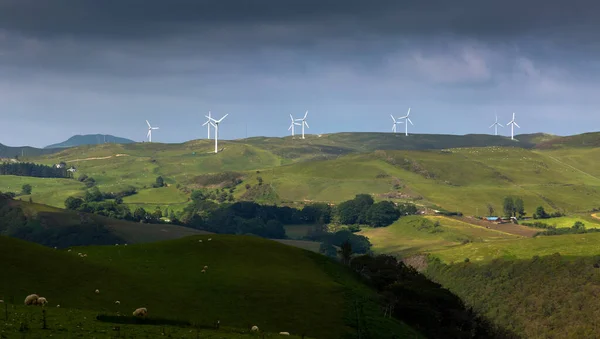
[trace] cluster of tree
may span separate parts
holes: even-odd
[[[87,219],[79,224],[55,224],[54,219],[46,219],[42,216],[27,216],[21,207],[12,205],[8,203],[11,199],[11,195],[0,194],[0,234],[13,237],[51,247],[63,248],[73,246],[100,245],[108,245],[116,243],[123,243],[123,240],[110,232],[106,227],[97,221]]]
[[[362,224],[369,225],[375,227],[380,227],[387,226],[393,223],[403,215],[417,214],[417,210],[416,206],[412,204],[402,204],[397,206],[393,203],[389,201],[383,201],[375,203],[372,197],[367,194],[359,194],[353,199],[340,203],[335,210],[335,217],[338,222],[345,225]]]
[[[96,184],[96,182],[94,178],[90,177],[85,174],[83,174],[78,177],[78,181],[84,183],[88,189],[89,188],[94,187]]]
[[[54,166],[49,166],[40,164],[28,163],[21,162],[19,163],[4,163],[0,164],[0,175],[7,175],[24,176],[46,178],[70,178],[72,177],[71,173],[65,168],[58,168]]]
[[[217,188],[213,190],[205,190],[207,189],[199,190],[194,190],[191,195],[192,201],[209,200],[215,201],[221,203],[228,202],[232,202],[235,200],[233,196],[234,188],[228,188],[230,189],[222,188]]]
[[[496,325],[512,331],[523,338],[593,338],[599,335],[597,320],[600,316],[597,299],[597,292],[600,287],[600,283],[597,278],[600,268],[600,257],[596,256],[566,258],[557,253],[547,256],[535,256],[531,259],[515,260],[500,258],[484,264],[461,263],[453,264],[445,264],[435,259],[430,261],[427,270],[427,275],[460,297],[479,314],[486,316]]]
[[[521,218],[526,215],[524,202],[522,198],[517,197],[508,196],[504,198],[503,205],[503,209],[505,217],[517,217]]]
[[[354,234],[348,230],[341,230],[334,233],[321,232],[315,233],[307,237],[307,239],[321,242],[320,248],[319,250],[321,254],[334,258],[338,258],[338,252],[344,261],[348,261],[352,254],[365,254],[370,253],[372,245],[367,237]],[[337,248],[341,248],[339,252]]]
[[[285,206],[262,205],[252,202],[243,201],[239,202],[218,204],[205,198],[199,194],[192,194],[192,201],[181,214],[181,221],[184,225],[217,233],[236,234],[253,234],[270,238],[285,238],[284,225],[314,223],[318,221],[325,223],[329,222],[331,218],[331,207],[326,204],[314,204],[306,206],[301,210]]]
[[[504,338],[511,337],[510,333],[496,329],[486,320],[478,315],[466,306],[460,298],[440,285],[430,280],[425,276],[392,256],[384,255],[363,255],[353,258],[350,262],[350,267],[370,285],[379,292],[382,311],[385,316],[393,317],[406,323],[429,338]]]
[[[559,211],[558,211],[551,213],[547,213],[544,208],[543,206],[537,206],[536,211],[533,216],[534,219],[546,219],[560,217],[564,216],[564,214]]]

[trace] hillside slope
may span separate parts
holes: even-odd
[[[131,244],[151,242],[181,238],[186,236],[209,233],[185,227],[167,224],[144,224],[110,218],[98,215],[77,212],[34,203],[0,199],[0,209],[3,219],[0,223],[0,235],[4,228],[10,228],[18,218],[14,212],[15,207],[23,212],[23,216],[27,218],[27,222],[14,232],[13,236],[52,247],[63,247],[75,244],[102,244],[127,243]]]
[[[51,149],[41,149],[33,147],[27,146],[21,146],[13,147],[0,144],[0,158],[7,158],[12,159],[17,157],[20,158],[34,157],[42,155],[50,154],[58,152],[57,150]]]
[[[76,135],[71,137],[63,142],[49,145],[43,148],[45,149],[66,148],[81,146],[84,145],[92,145],[108,143],[125,144],[130,143],[134,143],[135,141],[126,138],[116,137],[111,135],[95,134],[90,134],[88,135]]]
[[[255,237],[215,235],[204,235],[157,243],[122,246],[101,246],[76,248],[71,252],[50,249],[0,236],[0,270],[5,278],[0,280],[0,295],[19,301],[30,293],[38,293],[47,298],[52,306],[60,304],[62,308],[74,308],[113,313],[119,311],[128,314],[138,307],[147,307],[150,316],[187,320],[197,324],[210,326],[218,319],[223,326],[246,328],[256,324],[263,330],[273,332],[286,331],[318,338],[339,338],[356,333],[350,325],[357,315],[353,313],[354,302],[360,300],[364,303],[365,324],[376,338],[419,337],[409,327],[391,319],[384,319],[379,309],[372,301],[375,296],[371,291],[356,281],[345,268],[317,254]],[[84,259],[77,256],[78,251],[88,255]],[[207,273],[199,273],[206,264],[208,268]],[[121,305],[115,305],[115,300],[119,300]]]

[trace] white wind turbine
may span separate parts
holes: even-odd
[[[409,108],[407,113],[408,114],[404,116],[399,118],[398,120],[400,120],[404,119],[405,127],[405,135],[408,136],[408,123],[409,123],[414,126],[414,125],[410,119],[409,116],[411,108]],[[400,123],[402,123],[401,121]]]
[[[290,113],[291,123],[291,124],[289,128],[287,129],[290,130],[291,128],[292,133],[292,137],[296,136],[295,135],[295,125],[299,126],[302,124],[295,122],[295,121],[292,115]]]
[[[401,121],[397,121],[394,117],[394,116],[390,114],[391,117],[394,123],[393,122],[392,132],[395,133],[397,132],[397,124],[400,124],[404,122]]]
[[[208,134],[207,139],[210,139],[210,131],[211,123],[210,125],[211,117],[211,111],[209,111],[208,114],[207,119],[208,117],[207,121],[201,126],[204,126],[209,125],[207,126]]]
[[[152,127],[148,121],[147,119],[146,121],[148,126],[148,130],[147,137],[149,142],[152,142],[152,130],[157,130],[160,128],[158,127]]]
[[[307,110],[303,118],[299,119],[295,119],[295,121],[301,121],[302,131],[302,139],[305,139],[304,132],[304,126],[307,126],[305,127],[310,128],[306,121],[307,116],[308,112]]]
[[[229,115],[227,114],[220,118],[222,119],[216,120],[214,118],[207,116],[206,116],[209,120],[210,125],[212,125],[215,129],[215,153],[218,153],[218,127],[221,122],[222,121]]]
[[[495,134],[497,137],[498,133],[498,126],[503,127],[505,127],[498,122],[498,118],[496,114],[496,119],[494,124],[492,124],[489,128],[495,127]]]
[[[519,128],[521,127],[515,122],[515,114],[513,111],[513,116],[512,120],[508,123],[507,124],[507,125],[511,125],[511,140],[514,140],[514,126],[515,126]]]

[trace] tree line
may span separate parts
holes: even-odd
[[[65,168],[58,168],[54,166],[49,166],[40,164],[20,162],[18,163],[4,163],[0,164],[0,175],[7,175],[24,176],[44,178],[72,178],[72,173]]]

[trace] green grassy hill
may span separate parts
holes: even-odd
[[[217,154],[212,153],[213,143],[206,139],[179,144],[138,143],[134,144],[108,144],[71,148],[55,154],[32,158],[36,162],[52,164],[62,161],[77,168],[76,176],[83,174],[93,177],[102,191],[116,192],[133,185],[139,193],[124,199],[127,204],[152,210],[157,207],[181,210],[186,204],[191,190],[203,187],[215,188],[230,184],[233,179],[243,180],[235,192],[235,197],[263,202],[344,201],[359,193],[370,193],[379,198],[410,200],[423,205],[461,211],[468,214],[485,214],[489,203],[499,211],[504,195],[522,196],[530,214],[540,205],[549,210],[584,211],[592,209],[600,197],[600,169],[594,161],[600,153],[600,148],[532,149],[535,145],[566,138],[542,134],[519,135],[522,141],[516,142],[503,137],[484,135],[450,136],[444,135],[404,135],[387,133],[339,133],[319,136],[309,135],[306,140],[287,138],[253,138],[223,142],[224,152]],[[61,208],[67,196],[84,195],[85,185],[75,180],[1,176],[0,190],[18,192],[24,183],[33,185],[32,200]],[[157,189],[151,187],[160,174],[169,186]],[[496,147],[460,148],[461,145],[482,146],[490,144],[511,145],[516,147]],[[258,177],[262,178],[266,185],[246,191],[245,185],[256,186]],[[418,150],[422,148],[440,148],[435,150]]]
[[[71,227],[95,227],[95,225],[101,225],[105,227],[112,237],[119,240],[117,242],[130,244],[151,242],[181,238],[186,236],[209,233],[181,226],[166,224],[144,224],[122,220],[115,219],[93,214],[81,213],[76,212],[39,204],[20,201],[10,200],[6,202],[13,207],[17,207],[22,209],[26,217],[37,221],[40,228],[47,229],[51,229],[57,232],[61,230],[67,230]],[[94,243],[94,239],[89,239],[90,243]],[[65,237],[69,234],[61,234]],[[59,238],[55,239],[60,242]]]
[[[41,149],[33,147],[25,146],[21,146],[13,147],[0,144],[0,158],[4,158],[27,157],[33,157],[48,154],[56,153],[58,151],[54,149]]]
[[[384,319],[375,302],[375,294],[356,280],[347,269],[318,254],[256,237],[221,235],[200,235],[162,242],[124,246],[98,246],[74,248],[71,252],[52,249],[0,236],[0,269],[3,277],[0,281],[0,297],[20,303],[31,292],[48,298],[51,308],[59,304],[63,308],[114,314],[118,311],[126,315],[139,307],[148,307],[149,316],[185,320],[201,325],[209,326],[219,319],[222,326],[247,329],[256,324],[263,331],[273,332],[286,331],[315,338],[340,338],[357,333],[352,327],[355,323],[354,302],[360,300],[364,303],[364,325],[376,338],[419,337],[409,327],[391,319]],[[200,272],[206,264],[209,268],[205,274]],[[78,257],[79,252],[87,254],[85,258]]]

